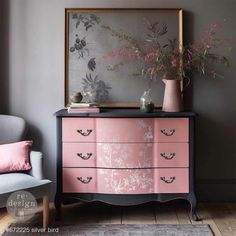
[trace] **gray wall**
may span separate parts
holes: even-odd
[[[0,47],[1,51],[0,62],[0,112],[12,114],[24,117],[29,125],[29,138],[34,139],[34,149],[43,151],[45,158],[46,176],[55,182],[56,170],[56,129],[54,112],[63,107],[64,100],[64,7],[130,7],[183,8],[185,12],[185,40],[189,42],[193,41],[200,37],[200,32],[211,23],[224,18],[229,20],[221,35],[236,38],[234,26],[236,19],[236,0],[177,0],[173,1],[159,0],[118,0],[114,1],[104,0],[0,0],[0,7]],[[186,90],[185,99],[187,107],[196,111],[199,115],[197,119],[197,154],[196,158],[197,170],[197,192],[201,199],[208,200],[236,200],[236,122],[235,89],[236,85],[235,74],[235,53],[232,57],[233,65],[228,70],[219,68],[226,78],[215,80],[211,79],[207,80],[194,76],[190,87]]]

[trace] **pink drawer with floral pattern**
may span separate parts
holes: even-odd
[[[189,122],[188,118],[156,118],[155,121],[155,135],[154,142],[188,142],[189,140]]]
[[[96,167],[96,143],[63,143],[62,146],[62,151],[63,157],[62,159],[63,163],[63,167]]]
[[[69,192],[73,193],[77,192],[86,193],[93,193],[97,192],[97,187],[96,169],[92,168],[63,168],[63,174],[62,172],[63,178],[63,192]]]
[[[98,168],[100,169],[90,168],[63,168],[63,192],[103,193],[106,194],[131,194],[166,193],[189,193],[189,172],[188,168],[184,168],[140,169],[106,169]]]
[[[154,167],[189,167],[189,144],[187,143],[155,143],[154,154]]]
[[[63,155],[63,167],[83,167],[116,168],[139,168],[162,167],[189,167],[189,147],[188,143],[117,143],[63,143],[62,149]]]
[[[65,142],[94,142],[96,141],[95,128],[95,119],[93,118],[63,118],[62,121],[62,141]]]
[[[162,167],[189,167],[189,157],[188,159],[189,151],[189,147],[188,143],[126,143],[97,143],[97,155],[97,167],[116,168],[139,168]]]
[[[96,127],[97,142],[104,142],[108,143],[113,142],[113,143],[122,142],[127,142],[125,143],[134,142],[153,142],[154,123],[154,119],[150,118],[146,119],[132,118],[133,119],[127,118],[104,118],[100,119],[97,119],[96,125],[97,129]]]
[[[154,193],[154,182],[153,184],[154,176],[154,169],[106,169],[84,168],[63,168],[63,192],[73,192],[94,193],[131,194]]]
[[[157,169],[156,173],[155,190],[156,193],[188,193],[189,191],[189,169],[187,168],[163,168],[161,169]]]
[[[113,194],[136,194],[153,193],[154,191],[154,183],[153,185],[154,177],[154,169],[97,169],[98,180],[97,185],[98,183],[98,192],[100,193]]]
[[[153,152],[154,144],[152,143],[97,143],[97,167],[116,168],[149,168],[154,166]]]

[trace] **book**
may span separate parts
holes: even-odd
[[[92,107],[96,107],[99,105],[96,103],[73,103],[73,101],[70,105],[71,108],[87,108]]]
[[[96,107],[91,107],[85,108],[87,107],[83,108],[73,108],[69,107],[67,111],[69,112],[67,113],[98,113],[100,112],[100,108]]]

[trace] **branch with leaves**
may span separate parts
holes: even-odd
[[[125,46],[114,50],[107,55],[110,57],[120,57],[120,58],[132,61],[137,60],[142,63],[141,74],[147,77],[151,80],[154,80],[158,78],[173,79],[180,79],[187,78],[188,72],[197,73],[201,75],[208,75],[214,78],[223,76],[216,72],[214,68],[214,64],[222,64],[227,67],[229,66],[229,61],[226,56],[212,52],[219,47],[223,46],[224,40],[218,38],[217,33],[222,24],[214,24],[205,32],[203,37],[197,42],[186,46],[180,45],[177,39],[169,39],[165,37],[168,31],[167,24],[160,25],[158,21],[153,23],[146,18],[144,18],[147,31],[145,40],[142,42],[123,32],[119,32],[109,26],[101,26],[105,29],[109,31],[111,35],[127,43]],[[179,50],[181,46],[182,50]]]

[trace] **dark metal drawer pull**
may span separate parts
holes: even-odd
[[[164,159],[169,160],[173,159],[175,157],[176,153],[170,153],[169,155],[165,153],[160,153],[160,154]]]
[[[86,184],[90,183],[90,182],[92,179],[92,177],[88,177],[85,179],[84,179],[81,177],[77,177],[77,178],[81,183]]]
[[[90,153],[87,153],[87,156],[83,156],[83,154],[81,153],[77,153],[77,157],[78,155],[81,159],[86,160],[90,159],[90,157],[94,154]]]
[[[169,184],[173,183],[176,178],[177,177],[170,177],[170,179],[168,180],[165,179],[165,177],[161,177],[159,178],[167,184]]]
[[[91,129],[87,129],[87,132],[83,132],[81,129],[76,131],[81,134],[83,136],[89,136],[92,132],[92,130]]]
[[[162,131],[160,132],[167,136],[171,136],[175,133],[175,129],[170,129],[169,132],[164,129],[159,130]]]

